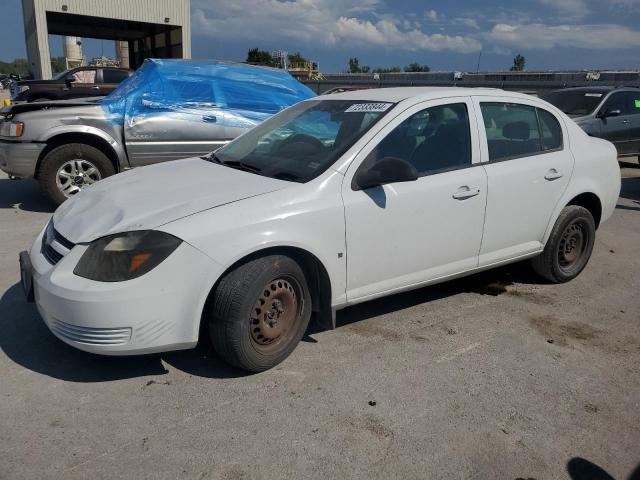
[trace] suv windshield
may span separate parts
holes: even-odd
[[[235,168],[239,168],[265,176],[304,183],[318,176],[326,170],[388,111],[395,104],[388,102],[378,102],[334,100],[310,100],[295,105],[272,117],[211,155],[208,159]]]
[[[600,103],[605,95],[603,92],[568,91],[566,92],[554,92],[544,97],[544,99],[558,108],[566,114],[572,116],[578,116],[591,114]]]

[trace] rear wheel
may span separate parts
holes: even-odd
[[[222,278],[216,290],[208,313],[211,339],[214,349],[225,361],[248,371],[257,372],[268,369],[282,362],[295,348],[306,331],[311,315],[311,299],[305,276],[301,268],[294,259],[283,255],[272,255],[252,260],[241,265]]]
[[[563,209],[554,226],[548,241],[542,254],[532,260],[532,264],[535,271],[544,278],[556,283],[566,282],[576,277],[586,266],[593,250],[595,238],[595,222],[590,212],[585,208],[573,205],[569,205]]]
[[[115,174],[115,170],[109,158],[101,151],[89,145],[76,143],[71,143],[54,148],[43,159],[39,170],[38,177],[41,186],[45,192],[56,204],[60,204],[86,187],[108,176]]]

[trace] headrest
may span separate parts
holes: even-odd
[[[502,130],[503,137],[512,140],[528,140],[530,137],[530,133],[529,124],[524,121],[518,121],[505,124]]]

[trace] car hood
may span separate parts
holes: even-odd
[[[274,179],[212,163],[199,158],[172,161],[134,169],[103,180],[89,187],[65,202],[56,210],[53,219],[56,230],[73,243],[83,243],[92,241],[105,235],[127,231],[150,229],[202,211],[282,189],[291,186],[290,182]]]

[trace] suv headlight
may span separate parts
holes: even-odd
[[[24,129],[24,123],[17,121],[4,121],[0,123],[0,136],[9,137],[21,137],[23,133]]]
[[[88,279],[105,282],[114,282],[130,280],[141,276],[153,269],[169,256],[180,244],[181,240],[169,234],[153,230],[120,233],[100,238],[91,243],[81,258],[74,270],[74,274]]]

